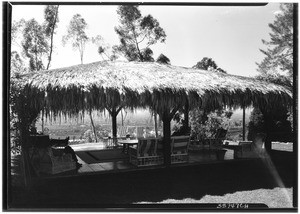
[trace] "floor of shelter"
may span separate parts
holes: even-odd
[[[42,177],[49,177],[72,176],[77,176],[89,174],[110,173],[126,171],[147,170],[157,168],[161,168],[165,167],[164,165],[146,166],[138,167],[134,165],[129,162],[129,157],[124,158],[121,160],[112,160],[102,161],[98,163],[88,163],[82,159],[77,155],[78,161],[82,166],[77,170],[70,171],[57,174],[53,175],[49,175],[43,174]],[[230,149],[225,149],[227,150],[224,157],[224,160],[217,160],[215,153],[210,153],[207,151],[189,151],[189,159],[188,163],[182,163],[172,164],[171,167],[177,167],[189,165],[206,164],[210,164],[223,162],[230,161],[237,161],[234,158],[234,151]],[[86,143],[88,144],[71,145],[75,152],[100,152],[105,150],[104,144],[98,143]],[[122,153],[122,149],[120,147],[118,152]],[[238,160],[241,161],[241,159]]]
[[[61,173],[54,175],[42,175],[48,177],[48,176],[52,177],[61,176],[72,176],[88,174],[95,173],[108,173],[124,171],[140,170],[144,170],[164,167],[164,165],[147,166],[139,167],[134,165],[129,162],[129,157],[124,158],[121,160],[114,160],[102,161],[98,163],[87,163],[77,155],[78,161],[82,166],[75,172],[67,172]],[[214,153],[209,154],[208,152],[200,151],[189,151],[189,159],[188,163],[182,163],[172,164],[171,167],[175,167],[180,166],[198,164],[205,163],[209,163],[220,162],[216,157]],[[99,143],[92,143],[84,145],[71,145],[75,152],[88,152],[90,151],[95,152],[95,151],[99,152],[104,151],[105,148]],[[224,161],[233,160],[233,150],[227,150],[226,155],[225,153]],[[119,152],[122,153],[122,148],[118,148]]]

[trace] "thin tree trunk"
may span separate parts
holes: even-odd
[[[79,48],[80,56],[81,64],[83,64],[83,50],[81,46],[81,49],[79,45]],[[82,45],[81,43],[80,45]]]
[[[95,137],[95,140],[97,144],[97,135],[95,126],[93,120],[92,116],[92,112],[90,108],[89,114],[91,122],[91,123]]]
[[[59,5],[57,5],[57,7],[55,15],[54,23],[53,28],[51,34],[51,38],[50,53],[48,58],[47,71],[49,68],[52,57],[53,47],[53,39],[55,26],[56,24],[58,11]]]

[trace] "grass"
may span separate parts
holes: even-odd
[[[194,204],[217,203],[215,204],[232,203],[252,204],[254,203],[267,205],[270,208],[292,208],[293,188],[283,188],[277,187],[273,189],[260,189],[248,191],[239,191],[234,193],[226,194],[221,196],[209,195],[205,195],[202,199],[198,200],[191,198],[181,199],[183,200],[168,199],[157,203],[160,204],[176,204],[180,203],[189,204]],[[140,202],[140,204],[146,204],[150,202]]]
[[[120,207],[137,208],[145,207],[141,202],[146,202],[155,207],[159,207],[158,203],[172,203],[165,205],[170,209],[178,209],[177,203],[193,203],[193,207],[197,209],[201,209],[198,203],[208,202],[213,203],[236,201],[237,203],[241,199],[245,202],[250,203],[253,198],[264,203],[272,207],[285,207],[290,205],[282,195],[275,195],[283,189],[284,187],[290,197],[293,186],[294,173],[293,162],[293,153],[280,151],[272,151],[272,158],[278,172],[282,185],[274,177],[272,171],[259,160],[247,160],[232,162],[213,164],[205,164],[193,166],[179,167],[118,173],[43,180],[39,180],[35,182],[30,190],[25,190],[18,187],[13,187],[10,193],[9,202],[11,208],[18,209],[39,209],[43,210],[69,208],[116,208]]]

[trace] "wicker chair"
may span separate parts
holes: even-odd
[[[41,172],[51,174],[55,174],[72,170],[75,170],[76,168],[76,163],[72,158],[71,154],[64,154],[55,156],[52,148],[50,147],[49,147],[45,149],[44,154],[46,154],[42,156],[40,160],[39,168],[39,172]]]
[[[118,128],[118,132],[116,133],[118,133],[118,137],[121,138],[126,138],[127,133],[128,131],[128,127],[126,126],[122,126]]]
[[[136,127],[136,138],[139,138],[137,139],[141,138],[145,138],[145,128],[143,127]]]
[[[183,163],[188,162],[188,157],[189,159],[188,153],[188,149],[190,142],[190,136],[178,136],[174,137],[171,137],[171,164],[178,163]]]
[[[29,148],[29,157],[32,165],[36,173],[39,174],[40,172],[50,174],[55,174],[73,170],[77,169],[76,168],[76,163],[73,158],[71,154],[65,154],[63,149],[65,145],[68,145],[69,138],[63,139],[65,140],[51,139],[50,140],[49,135],[44,135],[38,136],[30,136],[29,141],[31,145],[31,148]]]
[[[129,147],[129,152],[128,150],[130,164],[131,163],[139,167],[141,166],[145,166],[158,165],[163,163],[163,156],[159,155],[157,152],[157,143],[158,139],[156,138],[142,138],[138,140],[138,144],[137,147]]]

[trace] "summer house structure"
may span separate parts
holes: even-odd
[[[127,108],[148,107],[162,118],[163,124],[163,135],[165,163],[170,165],[170,152],[171,130],[170,123],[174,115],[179,108],[192,109],[192,108],[213,109],[221,107],[241,107],[254,106],[262,109],[272,108],[273,105],[279,102],[289,106],[292,106],[292,92],[285,87],[251,78],[190,68],[181,67],[161,64],[153,62],[119,62],[104,61],[92,63],[77,65],[69,67],[30,73],[24,76],[26,80],[23,91],[27,97],[28,106],[35,112],[45,111],[47,116],[51,111],[53,116],[61,113],[73,116],[78,115],[81,111],[97,110],[102,111],[105,109],[109,112],[112,118],[113,136],[117,135],[116,118],[122,108]]]

